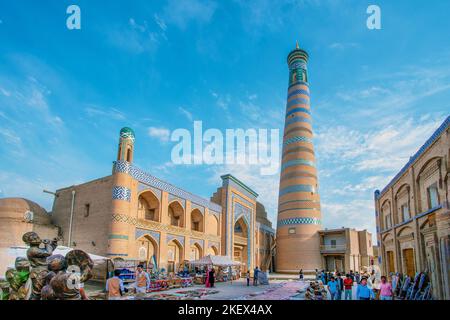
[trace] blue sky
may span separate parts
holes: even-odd
[[[178,128],[192,129],[194,120],[202,120],[204,128],[278,128],[282,131],[288,76],[286,57],[297,41],[310,55],[309,72],[324,226],[329,228],[345,226],[374,231],[373,190],[384,186],[448,115],[450,108],[450,18],[450,1],[341,1],[337,0],[269,1],[210,1],[200,0],[136,1],[63,0],[43,1],[0,1],[0,197],[22,196],[33,200],[51,210],[52,198],[41,189],[53,190],[108,175],[117,152],[118,133],[121,127],[130,125],[136,132],[135,163],[152,174],[204,197],[209,197],[221,183],[220,174],[232,173],[260,194],[259,200],[266,205],[271,219],[275,223],[279,175],[261,176],[257,165],[174,166],[169,156],[174,145],[169,138],[171,131]],[[69,31],[66,27],[66,9],[72,3],[81,7],[82,30]],[[369,30],[366,26],[368,4],[379,4],[382,15],[382,30]]]

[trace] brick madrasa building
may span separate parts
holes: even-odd
[[[380,264],[384,274],[399,272],[414,277],[415,273],[425,271],[429,273],[432,284],[433,297],[441,299],[450,299],[450,224],[449,198],[450,186],[449,182],[450,172],[450,116],[441,125],[384,189],[375,191],[375,203],[378,244],[380,248]]]
[[[241,272],[258,266],[264,270],[271,267],[275,232],[264,208],[257,200],[258,194],[232,175],[222,175],[222,184],[209,201],[161,180],[133,165],[133,157],[135,150],[135,134],[131,128],[123,128],[120,132],[117,161],[113,163],[112,175],[78,185],[57,190],[52,212],[52,222],[61,229],[61,234],[65,245],[108,257],[138,260],[144,263],[152,263],[171,272],[176,271],[184,261],[198,259],[208,254],[227,256],[242,263]]]

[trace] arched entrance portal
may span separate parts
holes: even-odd
[[[198,243],[196,243],[191,246],[190,257],[189,257],[191,261],[200,259],[202,256],[202,249]]]
[[[211,255],[218,255],[218,251],[219,252],[217,248],[214,246],[212,246],[208,248],[208,253],[206,254]]]
[[[182,260],[183,254],[183,248],[181,244],[176,240],[169,241],[167,255],[168,264],[168,268],[167,272],[169,273],[173,272],[177,272],[183,259]]]
[[[246,221],[241,216],[236,222],[234,228],[234,260],[241,263],[241,272],[246,272],[248,269],[248,227]]]
[[[158,251],[157,243],[148,235],[145,235],[136,240],[136,256],[140,263],[144,264],[145,268],[155,267],[158,267],[153,264],[157,263]]]

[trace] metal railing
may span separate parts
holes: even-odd
[[[339,252],[346,251],[347,247],[346,245],[321,245],[320,248],[321,251],[324,252]]]

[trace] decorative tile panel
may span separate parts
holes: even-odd
[[[145,185],[147,184],[139,183],[138,188],[138,192],[140,193],[149,190],[151,190],[158,199],[160,202],[161,200],[162,191],[151,186]]]
[[[190,245],[192,246],[197,243],[198,244],[200,245],[203,250],[204,246],[204,240],[200,239],[190,239]]]
[[[160,233],[155,231],[145,229],[137,228],[136,227],[135,234],[135,239],[137,239],[143,236],[148,235],[154,239],[157,243],[159,247],[160,241]]]
[[[204,207],[196,204],[195,203],[191,203],[191,210],[198,209],[204,216]]]
[[[112,192],[112,199],[117,200],[122,200],[130,202],[131,200],[131,190],[125,187],[118,186],[114,186]]]
[[[169,205],[172,201],[177,201],[181,204],[183,208],[186,208],[186,200],[176,196],[172,194],[169,194],[168,197],[168,201]]]
[[[310,118],[303,117],[297,116],[298,117],[293,117],[287,120],[286,119],[285,125],[286,127],[291,124],[301,122],[307,123],[311,124],[312,122]]]
[[[289,225],[304,224],[314,224],[319,225],[321,224],[321,220],[317,218],[303,217],[299,217],[301,218],[292,218],[280,220],[278,221],[278,225],[281,226]]]
[[[285,140],[284,145],[288,145],[293,143],[302,142],[313,143],[313,140],[310,138],[303,136],[295,136]]]
[[[181,189],[159,179],[128,163],[123,161],[116,161],[114,164],[114,172],[121,172],[130,174],[132,177],[140,182],[147,184],[157,189],[162,190],[179,197],[183,199],[186,199],[209,208],[210,209],[220,213],[222,212],[222,207],[219,205]]]
[[[185,242],[185,238],[182,236],[170,234],[168,234],[167,237],[166,242],[168,243],[173,240],[176,240],[183,245],[184,248]]]
[[[300,112],[301,112],[311,115],[311,111],[310,110],[305,108],[299,107],[300,108],[296,108],[289,110],[286,114],[286,118],[295,113]],[[290,107],[289,105],[288,107]]]
[[[279,195],[280,196],[282,196],[289,193],[302,192],[315,192],[315,190],[314,186],[310,185],[298,184],[300,185],[294,185],[286,187],[280,190]]]
[[[309,91],[300,89],[292,91],[288,95],[288,99],[293,96],[296,95],[302,94],[308,96],[309,98]]]
[[[159,222],[140,219],[126,215],[120,214],[112,214],[112,222],[117,222],[126,223],[134,226],[140,228],[155,231],[160,231],[176,235],[194,237],[208,239],[208,241],[220,241],[220,236],[206,234],[184,228],[181,228],[165,224]]]
[[[309,106],[309,99],[299,98],[295,98],[297,99],[293,99],[287,102],[286,107],[286,109],[288,109],[293,106],[295,105],[299,105],[301,104]],[[302,108],[298,108],[305,110],[302,112],[305,112],[309,114],[311,114],[311,111],[308,109]]]

